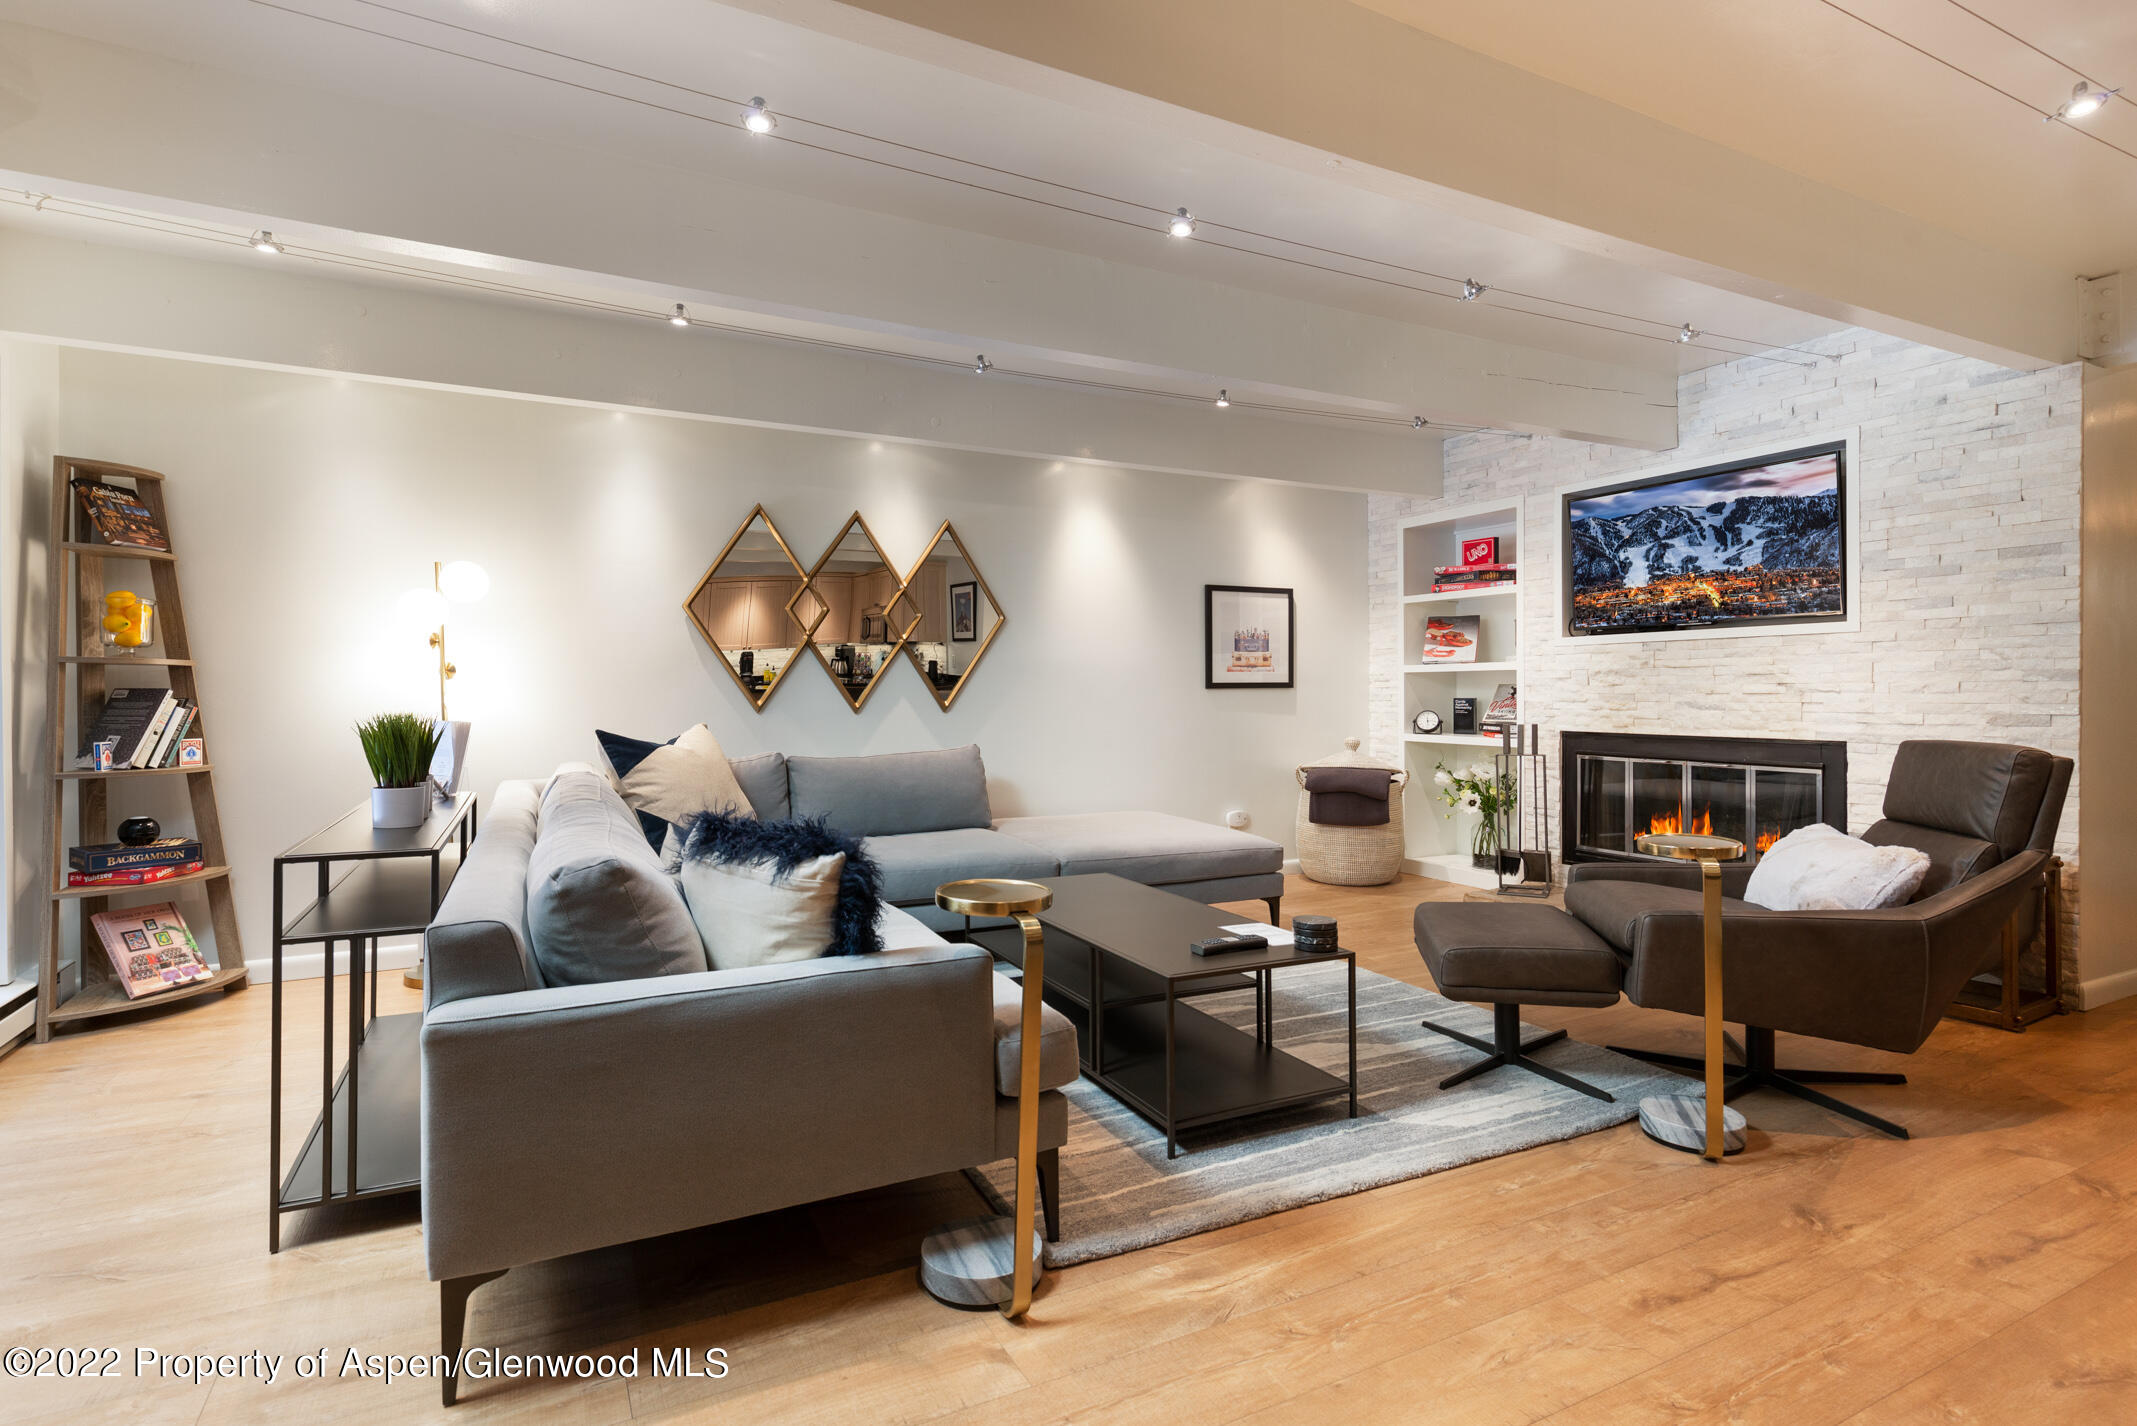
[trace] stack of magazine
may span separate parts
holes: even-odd
[[[129,1000],[136,999],[212,976],[215,969],[207,964],[176,906],[168,902],[97,913],[90,918]]]

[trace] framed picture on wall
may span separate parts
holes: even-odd
[[[1295,608],[1293,590],[1286,588],[1205,585],[1205,688],[1294,687]]]
[[[948,586],[949,602],[949,639],[954,642],[973,642],[978,638],[976,613],[977,585],[975,581],[953,583]]]

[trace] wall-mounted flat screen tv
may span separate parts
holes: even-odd
[[[1567,494],[1565,498],[1562,549],[1565,630],[1569,636],[1603,636],[1844,622],[1849,612],[1846,481],[1847,447],[1845,441]]]

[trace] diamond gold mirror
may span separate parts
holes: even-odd
[[[806,575],[761,504],[751,511],[683,604],[691,621],[754,708],[760,711],[798,660],[812,619],[822,618],[806,595]]]
[[[1007,619],[951,524],[946,520],[903,583],[920,616],[904,648],[938,705],[947,712]]]
[[[861,516],[855,512],[809,573],[792,612],[809,631],[810,647],[854,712],[861,710],[921,617]]]

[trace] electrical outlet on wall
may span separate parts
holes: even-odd
[[[1225,821],[1228,827],[1235,829],[1244,829],[1249,826],[1251,819],[1249,813],[1243,810],[1234,810],[1227,813]]]

